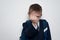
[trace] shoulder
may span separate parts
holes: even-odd
[[[26,20],[26,21],[22,23],[22,25],[23,27],[27,25],[31,24],[31,20]]]
[[[46,19],[40,19],[40,21],[44,27],[45,28],[49,26],[49,25]]]
[[[43,23],[44,25],[48,25],[48,23],[46,19],[40,19],[39,21]]]
[[[48,23],[46,19],[41,19],[38,21],[41,21],[45,23]]]

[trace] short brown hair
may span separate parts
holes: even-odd
[[[42,12],[42,7],[38,4],[32,4],[29,9],[29,13],[28,14],[30,14],[30,12],[34,11],[38,11]]]

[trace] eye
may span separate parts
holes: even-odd
[[[39,18],[41,16],[36,16]]]

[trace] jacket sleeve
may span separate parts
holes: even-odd
[[[43,40],[52,40],[51,37],[51,35],[49,25],[47,21],[45,19],[44,24],[45,28],[44,29],[44,33],[45,39]]]
[[[51,35],[49,25],[47,21],[47,29],[48,27],[47,34],[47,40],[51,40]]]
[[[23,25],[23,27],[21,35],[19,40],[28,40],[28,38],[25,33],[25,25],[24,24],[26,23],[21,24]]]

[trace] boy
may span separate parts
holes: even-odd
[[[29,9],[28,16],[29,14],[29,20],[28,20],[21,25],[23,25],[23,29],[21,35],[20,40],[51,40],[51,36],[49,26],[47,21],[42,19],[40,19],[42,15],[42,7],[38,4],[32,4]]]

